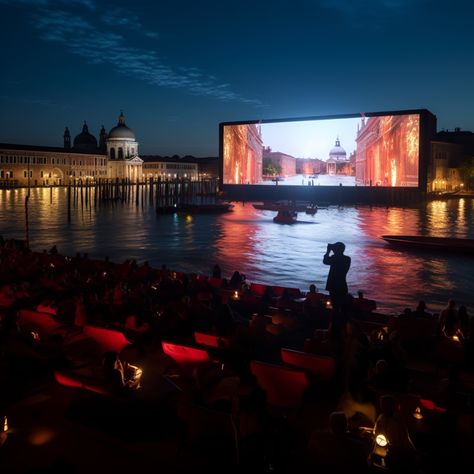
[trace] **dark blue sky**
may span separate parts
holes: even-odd
[[[97,135],[102,124],[108,129],[115,125],[121,109],[140,143],[140,154],[193,154],[197,156],[218,155],[218,122],[225,121],[312,116],[403,109],[428,108],[438,117],[438,129],[459,127],[474,131],[474,6],[472,1],[385,0],[201,1],[43,0],[0,0],[1,71],[0,76],[0,142],[61,146],[64,126],[68,125],[73,136],[80,132],[83,120],[87,121],[90,131]]]

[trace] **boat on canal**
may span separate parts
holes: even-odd
[[[439,250],[445,252],[449,252],[474,255],[474,239],[458,238],[436,237],[413,235],[384,235],[380,237],[393,246],[402,248],[422,250]]]
[[[273,219],[274,223],[287,224],[292,224],[296,222],[297,222],[297,212],[293,210],[279,210],[277,214]]]

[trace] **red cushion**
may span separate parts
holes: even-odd
[[[87,325],[83,327],[83,334],[95,341],[98,345],[102,352],[109,352],[109,351],[121,353],[124,348],[131,344],[124,335],[124,334],[118,331],[99,327]]]
[[[281,350],[281,357],[284,363],[309,371],[313,375],[320,377],[325,380],[329,380],[333,378],[335,374],[336,364],[335,359],[331,357],[306,353],[289,349],[283,348]]]
[[[210,358],[207,352],[204,350],[173,343],[162,341],[162,346],[164,353],[172,358],[180,365],[199,364],[209,362]]]
[[[251,373],[255,376],[260,387],[265,391],[267,400],[270,405],[287,408],[296,407],[300,405],[306,389],[309,385],[308,379],[305,373],[301,371],[281,366],[266,363],[255,360],[251,362]]]

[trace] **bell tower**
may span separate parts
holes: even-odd
[[[71,138],[70,133],[68,127],[66,127],[64,133],[63,137],[64,139],[64,148],[66,149],[70,149],[71,147]]]

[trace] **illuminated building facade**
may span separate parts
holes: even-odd
[[[281,176],[288,177],[296,175],[296,158],[290,155],[284,153],[278,152],[273,152],[270,147],[265,147],[263,151],[263,160],[268,161],[278,166],[280,170],[279,175]]]
[[[417,187],[419,178],[418,174],[419,156],[419,134],[420,126],[418,113],[409,115],[395,115],[371,117],[367,119],[363,118],[357,134],[356,167],[356,184],[367,186],[402,186]]]
[[[224,140],[223,159],[224,175],[226,178],[225,184],[255,184],[261,182],[262,178],[262,141],[260,127],[255,124],[244,124],[240,125],[232,125],[224,127]]]
[[[0,187],[64,185],[74,180],[78,181],[93,180],[107,177],[107,155],[96,153],[89,153],[75,149],[65,149],[58,147],[47,147],[11,144],[0,144]]]
[[[70,131],[66,126],[63,136],[64,148],[12,144],[0,144],[0,187],[66,185],[72,182],[93,182],[98,179],[127,179],[134,183],[142,179],[142,167],[143,161],[138,156],[138,143],[131,129],[126,126],[123,114],[121,114],[117,125],[107,134],[102,125],[99,135],[99,141],[89,132],[88,125],[84,122],[81,133],[77,134],[72,142]]]
[[[318,174],[326,172],[326,164],[322,160],[315,158],[296,158],[296,174],[311,175]]]
[[[193,181],[198,179],[199,175],[197,163],[192,163],[176,161],[168,161],[165,159],[154,161],[147,161],[143,162],[143,178],[147,180],[151,178],[156,179],[168,180],[177,179],[189,179]]]
[[[108,178],[117,179],[125,179],[131,182],[136,182],[142,180],[142,169],[143,161],[138,155],[138,143],[136,140],[134,132],[125,124],[125,118],[122,112],[121,112],[116,126],[112,128],[106,138],[106,145],[108,160]]]
[[[335,142],[335,146],[330,150],[328,159],[326,162],[326,173],[331,176],[340,175],[353,176],[353,170],[350,161],[347,157],[347,153],[340,143],[339,137],[338,136]]]

